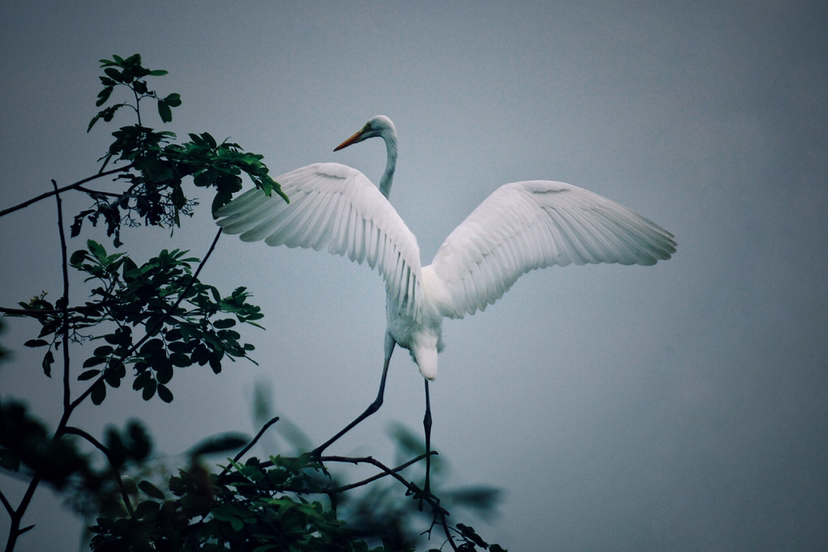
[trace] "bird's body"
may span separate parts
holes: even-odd
[[[218,223],[227,233],[239,234],[243,241],[263,240],[269,245],[322,249],[377,268],[387,283],[387,324],[383,375],[378,398],[364,414],[317,450],[323,449],[381,405],[388,363],[396,344],[409,350],[426,381],[427,401],[429,381],[437,376],[437,355],[442,348],[441,327],[443,317],[459,318],[483,309],[501,297],[522,273],[552,265],[611,263],[651,265],[662,259],[669,259],[676,246],[673,235],[647,219],[610,200],[570,184],[541,180],[510,183],[499,187],[447,237],[430,265],[421,266],[419,246],[414,236],[388,201],[397,158],[397,139],[393,123],[385,116],[376,116],[334,151],[372,137],[384,138],[389,159],[378,190],[360,171],[337,163],[312,164],[275,178],[291,203],[256,189],[246,192],[221,209]],[[427,442],[430,417],[427,409]]]

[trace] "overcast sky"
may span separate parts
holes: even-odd
[[[171,72],[153,85],[162,93],[179,92],[184,102],[168,129],[179,133],[207,131],[263,154],[274,175],[317,161],[337,161],[356,167],[377,182],[385,163],[385,149],[377,139],[333,154],[332,149],[376,113],[390,116],[397,125],[401,151],[391,200],[418,239],[426,265],[449,232],[498,185],[524,179],[563,180],[616,200],[674,233],[679,245],[675,258],[652,267],[574,266],[531,272],[487,312],[444,324],[445,349],[432,393],[433,445],[454,469],[449,485],[486,484],[504,489],[501,515],[478,528],[483,536],[512,550],[697,550],[816,549],[828,546],[828,293],[826,276],[828,140],[828,10],[823,2],[767,2],[411,2],[6,2],[0,10],[0,208],[19,201],[92,174],[111,136],[104,124],[85,134],[99,86],[98,58],[140,52],[147,66]],[[225,291],[247,285],[267,314],[265,332],[248,330],[259,366],[236,362],[220,374],[180,371],[172,382],[173,404],[144,403],[125,385],[102,406],[82,408],[75,423],[98,435],[106,425],[137,417],[148,419],[162,454],[177,454],[201,436],[224,430],[255,432],[251,403],[255,382],[267,383],[276,409],[321,443],[366,407],[375,395],[382,366],[385,288],[377,274],[336,256],[242,243],[225,235],[202,277]],[[0,304],[10,307],[47,289],[54,300],[60,291],[53,202],[0,219],[3,269]],[[404,350],[392,360],[384,407],[328,452],[371,454],[392,461],[387,427],[395,421],[421,432],[422,378]],[[37,359],[19,349],[35,327],[12,321],[1,342],[17,351],[17,361],[0,365],[0,397],[21,397],[55,425],[61,382],[43,378]],[[215,232],[206,196],[193,219],[171,239],[163,229],[128,232],[124,247],[141,261],[164,247],[181,247],[203,256]],[[21,540],[20,550],[44,550],[65,543],[69,517],[41,490],[26,521],[39,526]],[[79,284],[72,300],[85,299]],[[66,209],[86,206],[80,197]]]

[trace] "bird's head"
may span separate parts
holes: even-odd
[[[396,131],[393,122],[387,117],[383,115],[378,115],[371,118],[360,130],[336,147],[333,151],[337,151],[353,144],[358,143],[372,137],[381,137],[385,139],[396,137]]]

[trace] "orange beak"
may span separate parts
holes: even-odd
[[[333,150],[334,152],[344,148],[354,143],[358,142],[362,134],[364,129],[360,130],[339,145]]]

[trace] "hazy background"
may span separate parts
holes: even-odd
[[[161,93],[180,92],[184,102],[167,128],[179,133],[207,131],[265,155],[274,176],[314,161],[337,161],[355,166],[377,182],[386,159],[380,140],[332,153],[332,148],[376,114],[388,114],[398,126],[400,154],[392,201],[419,240],[426,264],[449,232],[499,184],[537,178],[568,181],[618,201],[674,232],[680,248],[672,260],[650,267],[585,266],[548,269],[523,276],[504,298],[481,314],[445,323],[439,378],[432,387],[433,445],[454,467],[452,485],[487,483],[505,490],[499,518],[476,527],[484,537],[513,550],[813,550],[828,547],[828,373],[826,247],[828,88],[828,9],[824,2],[464,2],[443,4],[406,2],[6,2],[0,10],[0,208],[49,190],[49,178],[65,185],[93,173],[115,127],[101,124],[85,135],[98,91],[99,58],[141,52],[146,66],[171,71],[152,85]],[[172,384],[175,403],[144,402],[125,384],[100,407],[83,406],[74,422],[99,436],[103,427],[135,417],[148,419],[162,454],[177,454],[201,436],[221,430],[256,431],[251,415],[254,384],[269,384],[275,408],[322,442],[365,408],[375,395],[381,369],[385,295],[381,278],[363,267],[329,255],[242,243],[229,236],[222,239],[203,277],[226,292],[246,284],[267,314],[265,332],[248,330],[260,366],[236,362],[217,377],[202,370],[179,370]],[[0,219],[3,265],[0,304],[10,307],[47,289],[54,301],[60,294],[54,201]],[[420,433],[423,406],[422,379],[404,350],[393,359],[384,407],[329,452],[371,454],[392,461],[387,427],[397,421]],[[36,329],[12,320],[0,341],[17,352],[16,361],[0,365],[0,395],[22,397],[54,425],[61,381],[42,377],[38,358],[19,347]],[[183,247],[203,256],[214,233],[206,196],[196,215],[171,241],[164,230],[126,232],[126,248],[141,261],[164,247]],[[21,539],[19,550],[44,550],[73,544],[79,524],[42,489],[24,521],[39,525]],[[21,486],[2,478],[3,491],[13,496]],[[74,285],[73,301],[84,300],[83,287]],[[67,212],[88,202],[67,200]]]

